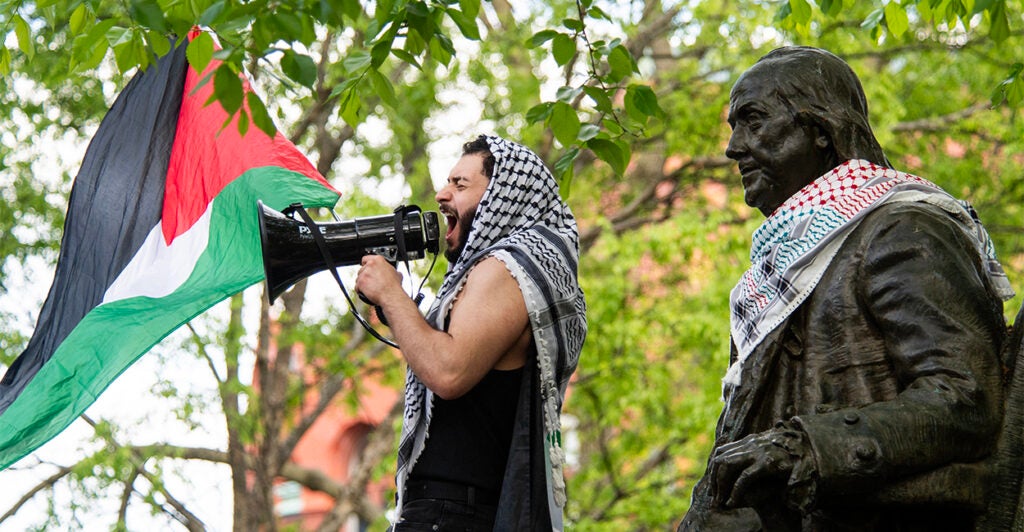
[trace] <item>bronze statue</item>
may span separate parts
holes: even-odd
[[[752,238],[751,266],[731,293],[732,362],[724,380],[724,406],[706,473],[694,488],[691,507],[679,527],[679,531],[812,530],[972,530],[983,520],[986,477],[1003,421],[1004,363],[1000,355],[1007,334],[1002,302],[1013,295],[974,210],[924,179],[893,169],[871,131],[863,88],[848,64],[827,51],[805,47],[785,47],[767,54],[739,78],[732,90],[728,120],[733,132],[725,155],[738,162],[747,203],[768,217]]]

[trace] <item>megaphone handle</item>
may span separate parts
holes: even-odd
[[[372,305],[378,317],[382,324],[386,326],[390,326],[387,319],[385,314],[381,306],[372,301],[368,298],[361,292],[357,290],[357,294],[360,300],[369,305]]]

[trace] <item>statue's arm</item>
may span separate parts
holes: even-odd
[[[990,293],[967,239],[943,212],[908,205],[887,210],[889,214],[870,232],[862,251],[863,259],[859,275],[861,305],[885,342],[888,358],[900,384],[896,399],[819,415],[803,416],[795,420],[806,433],[814,456],[819,494],[877,489],[880,481],[937,468],[949,463],[975,461],[991,451],[1001,418],[1001,392],[998,355],[1004,329],[1001,307]]]

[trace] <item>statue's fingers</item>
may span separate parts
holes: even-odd
[[[712,476],[714,490],[713,500],[717,506],[721,507],[724,502],[730,498],[736,478],[747,468],[750,463],[749,453],[734,452],[734,453],[716,457],[712,462],[711,472]]]
[[[756,464],[746,468],[737,476],[735,481],[731,488],[729,497],[724,506],[727,508],[733,508],[743,506],[748,492],[756,483],[766,475],[766,469]]]

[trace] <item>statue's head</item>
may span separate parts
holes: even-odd
[[[790,196],[815,179],[846,160],[860,158],[885,166],[890,166],[869,125],[866,98],[858,78],[845,62],[830,52],[810,47],[784,47],[773,51],[763,57],[740,77],[734,86],[730,98],[729,121],[734,130],[725,155],[739,162],[747,203],[769,215]]]

